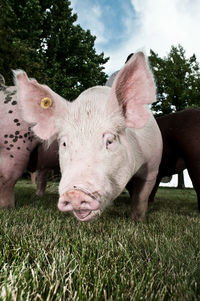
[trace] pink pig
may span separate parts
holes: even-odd
[[[129,180],[133,188],[131,215],[134,220],[143,220],[147,209],[149,196],[155,183],[162,152],[162,141],[160,132],[156,122],[147,105],[152,103],[156,99],[154,81],[143,53],[139,51],[120,71],[114,81],[112,88],[100,86],[93,87],[83,92],[74,102],[70,103],[54,92],[47,86],[41,85],[35,80],[30,80],[24,71],[16,71],[16,81],[18,89],[18,97],[23,117],[28,123],[33,124],[32,129],[39,138],[46,140],[56,136],[59,142],[59,158],[62,176],[59,186],[59,195],[58,208],[64,212],[72,211],[79,221],[88,221],[100,215],[104,208],[108,205],[122,192]],[[49,105],[46,109],[41,106],[41,100],[46,97],[51,99]]]

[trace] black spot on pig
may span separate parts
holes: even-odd
[[[17,91],[15,90],[12,92],[8,94],[11,96],[15,95]]]
[[[6,88],[5,86],[4,93],[6,94],[10,94],[10,91],[6,89]]]
[[[8,94],[5,98],[4,104],[5,103],[6,104],[10,102],[12,99],[13,98],[9,95]]]

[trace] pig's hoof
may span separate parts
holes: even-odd
[[[154,202],[154,198],[149,198],[148,203],[148,205],[152,205]]]
[[[11,209],[15,208],[15,205],[13,204],[2,204],[4,205],[0,204],[0,209]]]
[[[42,197],[44,194],[44,192],[40,191],[36,191],[36,195],[40,197]]]
[[[145,220],[145,214],[141,213],[143,214],[139,213],[141,214],[133,212],[131,214],[131,218],[136,222],[141,222]]]

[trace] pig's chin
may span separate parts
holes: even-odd
[[[74,210],[73,213],[78,220],[81,221],[85,222],[93,219],[100,215],[100,210],[93,210],[95,211],[87,210]]]

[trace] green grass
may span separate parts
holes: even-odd
[[[197,210],[197,204],[195,192],[191,189],[180,190],[174,189],[160,188],[153,206],[149,208],[146,221],[142,223],[135,223],[131,221],[129,204],[127,195],[120,196],[112,207],[106,210],[99,219],[88,223],[80,223],[72,216],[59,212],[57,208],[56,184],[50,184],[44,197],[40,198],[35,195],[35,187],[26,180],[21,180],[16,186],[16,210],[0,210],[0,300],[86,300],[120,300],[200,300],[200,216]]]

